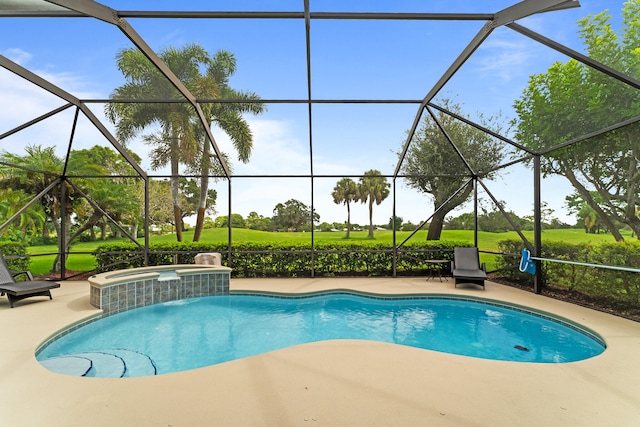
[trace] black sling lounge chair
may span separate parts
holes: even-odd
[[[15,302],[27,298],[37,296],[47,296],[52,299],[50,289],[59,288],[60,284],[50,281],[34,280],[31,271],[12,272],[9,268],[2,254],[0,252],[0,297],[6,293],[12,309]],[[27,281],[16,281],[15,278],[21,275],[25,275],[28,279]]]
[[[479,253],[478,248],[472,247],[462,247],[458,248],[454,248],[454,259],[452,262],[452,273],[454,280],[454,287],[459,283],[469,283],[479,285],[484,289],[484,281],[487,279],[485,263],[480,264],[479,259]]]

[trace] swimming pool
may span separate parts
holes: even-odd
[[[344,293],[330,293],[322,295],[286,298],[262,295],[236,295],[193,298],[149,306],[109,316],[76,328],[38,349],[37,358],[45,367],[56,372],[77,375],[111,377],[152,375],[187,370],[229,361],[309,342],[339,339],[359,339],[380,341],[473,357],[521,362],[558,363],[577,361],[596,356],[605,350],[604,341],[594,333],[567,321],[552,318],[545,314],[486,300],[446,296],[376,297]]]

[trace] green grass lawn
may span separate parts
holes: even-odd
[[[232,240],[238,242],[244,241],[261,242],[311,242],[312,233],[292,232],[268,232],[245,229],[232,229]],[[586,243],[596,244],[615,241],[610,234],[586,234],[583,230],[573,229],[554,229],[543,231],[542,236],[543,241],[560,241],[579,244]],[[110,240],[106,241],[80,242],[72,245],[72,253],[68,256],[67,269],[77,271],[87,271],[96,267],[95,260],[91,253],[99,246],[105,243],[113,243],[119,240]],[[36,274],[43,274],[51,270],[57,249],[54,244],[44,246],[32,246],[28,248],[28,253],[33,255],[30,261],[30,270]],[[520,239],[516,232],[495,233],[479,232],[478,237],[478,245],[481,250],[497,252],[499,241],[509,239]],[[228,239],[228,229],[206,229],[202,232],[201,242],[221,242],[226,243]],[[473,243],[473,231],[467,230],[443,230],[442,239],[468,242]],[[313,234],[315,242],[326,241],[346,241],[346,232],[317,232]],[[375,242],[386,242],[391,246],[393,242],[393,231],[375,231]],[[355,243],[369,241],[367,231],[352,232],[348,241]],[[176,237],[172,234],[150,237],[150,243],[174,242]],[[422,241],[426,239],[426,231],[421,230],[413,236],[409,242],[416,241]],[[400,244],[412,233],[408,232],[398,232],[396,236],[396,244]],[[493,263],[494,255],[482,254],[482,261],[487,263],[490,270]],[[185,231],[182,239],[186,242],[192,241],[194,231]],[[527,239],[533,240],[533,232],[523,232]],[[632,238],[628,231],[623,237]]]

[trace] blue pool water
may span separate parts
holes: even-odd
[[[474,357],[522,362],[559,363],[582,360],[602,353],[605,348],[599,339],[568,324],[547,317],[477,300],[432,297],[379,299],[348,294],[331,294],[302,298],[278,298],[266,296],[233,295],[187,299],[131,310],[92,322],[65,335],[43,348],[36,358],[50,370],[76,375],[111,377],[152,375],[186,370],[242,358],[304,343],[335,339],[358,339],[379,341]]]

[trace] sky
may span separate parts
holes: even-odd
[[[306,104],[271,103],[261,116],[246,115],[254,136],[254,149],[249,163],[239,162],[227,136],[219,129],[212,129],[217,144],[232,157],[231,210],[246,217],[251,211],[270,218],[276,205],[293,198],[314,206],[322,222],[345,222],[346,208],[333,202],[330,191],[343,176],[357,181],[366,170],[376,169],[389,176],[394,172],[403,143],[419,110],[417,104],[313,104],[309,127],[309,110]],[[313,99],[422,100],[478,31],[485,21],[440,21],[312,20],[310,30],[311,72],[311,95]],[[212,54],[222,48],[235,54],[238,69],[229,84],[236,89],[255,92],[264,99],[288,100],[308,98],[304,21],[295,19],[259,20],[154,19],[126,18],[129,23],[155,51],[197,42]],[[107,99],[112,91],[126,82],[116,66],[116,53],[133,45],[115,26],[89,18],[10,18],[0,15],[0,54],[44,78],[80,99]],[[545,72],[554,61],[567,61],[566,57],[507,28],[497,28],[437,95],[454,99],[472,120],[482,111],[485,116],[500,113],[506,122],[514,116],[512,105],[526,86],[530,75]],[[468,1],[379,0],[343,1],[309,0],[311,12],[419,12],[494,13],[514,3],[506,0]],[[64,104],[61,100],[0,67],[0,135]],[[539,14],[517,22],[573,49],[583,52],[576,21],[587,15],[608,10],[613,16],[614,28],[619,28],[621,0],[582,0],[580,8]],[[302,11],[304,0],[240,1],[142,1],[106,0],[101,3],[116,10],[182,10],[259,11]],[[23,155],[26,144],[54,145],[62,157],[70,144],[74,111],[69,109],[1,140],[0,149]],[[396,200],[396,215],[417,224],[429,218],[434,209],[431,197],[417,192],[398,178],[388,199],[374,207],[374,224],[387,224]],[[533,204],[533,172],[520,165],[508,168],[494,181],[487,183],[497,199],[519,215],[531,215]],[[547,177],[542,182],[542,198],[560,220],[575,223],[564,207],[564,197],[573,192],[563,177]],[[84,117],[79,118],[71,149],[109,144]],[[143,158],[142,167],[151,175],[168,175],[168,169],[151,170],[148,154],[150,148],[138,138],[127,142],[129,148]],[[228,183],[222,181],[211,184],[218,192],[218,215],[227,215]],[[368,225],[368,208],[362,203],[351,208],[353,223]],[[112,133],[114,126],[104,118],[102,103],[88,105]],[[468,204],[451,213],[455,216],[472,210]],[[11,2],[0,0],[0,11],[11,7]],[[489,198],[481,194],[482,204],[491,209]],[[307,176],[312,172],[318,177],[312,182]],[[295,175],[299,178],[280,178],[284,175]],[[266,178],[247,178],[255,174]]]

